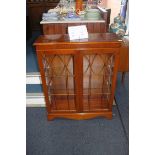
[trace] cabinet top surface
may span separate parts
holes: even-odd
[[[82,44],[97,43],[95,44],[100,43],[105,43],[109,42],[108,43],[112,42],[118,44],[122,45],[121,44],[122,41],[116,34],[112,33],[91,33],[93,34],[89,34],[87,39],[70,40],[69,37],[69,35],[67,34],[61,35],[63,34],[49,35],[42,35],[37,38],[34,44],[35,46],[38,45],[43,45],[62,44],[66,43],[64,44]]]
[[[43,20],[39,23],[42,24],[47,24],[60,23],[64,24],[65,23],[105,23],[105,20],[101,19],[102,20],[76,20],[78,21],[74,20],[65,20],[51,21],[43,21]]]

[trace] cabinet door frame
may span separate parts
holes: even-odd
[[[111,94],[109,104],[109,110],[107,111],[111,111],[112,110],[112,106],[116,84],[116,78],[118,69],[119,57],[119,48],[93,48],[75,49],[61,49],[45,50],[37,48],[36,50],[38,59],[38,62],[40,70],[42,83],[44,95],[45,95],[46,106],[48,113],[51,113],[51,107],[48,96],[48,91],[47,89],[45,76],[43,62],[42,63],[43,54],[50,55],[55,55],[53,54],[60,55],[73,55],[73,71],[75,76],[74,81],[74,91],[76,95],[75,99],[75,103],[76,111],[73,113],[85,113],[85,111],[83,111],[83,59],[84,55],[95,54],[100,54],[111,53],[115,55],[114,64],[112,81],[111,88]],[[70,111],[66,111],[66,113],[70,113]]]
[[[111,111],[112,109],[112,107],[114,96],[116,85],[116,81],[118,69],[119,61],[119,55],[120,49],[118,48],[86,48],[88,49],[84,49],[80,50],[82,62],[80,60],[81,64],[78,65],[81,66],[80,70],[82,70],[81,76],[82,75],[81,87],[80,89],[83,95],[83,59],[84,55],[97,54],[107,54],[105,53],[109,54],[108,53],[114,54],[115,58],[114,59],[114,65],[112,78],[111,91],[110,100],[108,106],[109,104],[108,109],[108,111]],[[81,103],[79,104],[83,105],[83,99],[82,95],[80,95],[82,99],[81,98]],[[82,107],[81,110],[83,110],[83,109]],[[81,111],[83,112],[85,111]]]
[[[75,113],[79,112],[79,94],[78,77],[79,74],[78,69],[78,64],[76,62],[78,58],[78,51],[71,49],[62,49],[46,50],[48,51],[44,50],[45,51],[37,49],[36,49],[38,61],[40,71],[41,75],[42,84],[44,96],[45,96],[46,108],[49,114],[50,112],[51,114],[51,106],[48,95],[48,91],[46,83],[44,68],[43,63],[43,56],[44,54],[49,55],[72,55],[73,57],[73,72],[75,76],[74,81],[74,93],[76,94],[74,99],[75,103],[75,112],[67,111],[66,109],[66,113]]]

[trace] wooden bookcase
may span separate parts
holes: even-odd
[[[100,116],[110,119],[112,118],[112,104],[114,99],[114,95],[115,89],[119,58],[119,52],[121,44],[116,35],[111,33],[94,33],[89,35],[89,39],[80,40],[74,41],[70,41],[68,35],[47,35],[41,36],[35,41],[34,45],[36,48],[38,62],[40,69],[41,77],[46,104],[48,121],[49,120],[60,117],[72,119],[87,119]]]

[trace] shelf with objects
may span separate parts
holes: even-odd
[[[28,4],[28,9],[30,16],[32,30],[35,30],[41,28],[39,29],[43,31],[43,34],[67,34],[67,27],[69,26],[78,25],[82,25],[80,24],[86,25],[89,33],[100,33],[107,32],[109,28],[110,20],[111,9],[106,8],[102,7],[98,1],[94,0],[83,1],[79,0],[76,1],[72,0],[60,0],[59,2],[53,1],[51,1],[47,3],[47,1],[38,2],[38,1],[34,3],[30,1],[26,4]]]

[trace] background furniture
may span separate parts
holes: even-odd
[[[40,22],[42,18],[42,13],[47,12],[48,10],[53,8],[56,7],[59,2],[59,0],[52,0],[48,1],[44,0],[40,1],[38,0],[34,1],[36,0],[28,0],[27,3],[28,13],[30,18],[31,30],[32,31],[37,30],[41,30]]]
[[[43,33],[44,35],[55,34],[68,34],[68,26],[75,26],[82,25],[86,25],[88,32],[89,33],[104,33],[109,31],[110,18],[111,10],[112,9],[107,9],[107,12],[103,12],[101,11],[102,20],[91,20],[75,21],[49,21],[51,22],[45,21],[41,21],[41,24],[43,29]]]
[[[104,33],[108,31],[106,26],[106,22],[102,20],[103,21],[85,21],[87,22],[79,21],[65,22],[65,21],[60,23],[59,21],[54,23],[50,22],[52,23],[46,23],[46,22],[42,24],[43,29],[43,33],[44,35],[59,34],[68,34],[68,27],[71,26],[86,25],[88,32],[89,33]]]
[[[30,39],[31,36],[32,38],[32,34],[30,24],[29,16],[26,16],[26,40]]]
[[[86,119],[95,117],[100,116],[112,119],[112,105],[114,97],[116,79],[118,67],[119,57],[119,52],[121,44],[116,35],[111,33],[95,33],[93,34],[89,34],[89,38],[85,40],[69,41],[69,35],[49,35],[41,36],[35,41],[34,46],[36,46],[36,49],[38,60],[41,76],[46,103],[48,121],[57,117],[61,117],[75,119]]]
[[[30,21],[31,29],[31,31],[40,30],[42,31],[42,25],[40,25],[40,21],[42,20],[42,13],[47,12],[48,10],[53,8],[56,7],[59,2],[59,0],[52,0],[48,1],[44,0],[41,1],[29,0],[27,2],[27,9]],[[103,28],[102,32],[107,32],[109,28],[110,20],[111,9],[107,9],[107,13],[104,13],[102,14],[103,18],[104,19],[106,24],[105,24],[102,26]],[[42,33],[46,33],[45,30],[46,30],[48,34],[47,28],[48,29],[50,29],[46,27],[50,26],[52,25],[47,25],[45,26],[46,28],[43,27],[43,31],[45,31]],[[98,30],[93,30],[97,32],[96,33],[100,31]],[[90,33],[94,33],[93,32],[92,30],[92,32],[90,30]],[[66,32],[66,27],[65,29],[65,34]],[[92,25],[92,29],[94,29],[93,27]],[[97,27],[99,26],[96,26],[97,29],[98,29]],[[65,27],[67,26],[65,25],[64,25]],[[57,33],[56,31],[55,35]]]
[[[123,84],[124,80],[126,72],[129,72],[129,46],[128,42],[122,42],[122,45],[120,49],[120,58],[118,70],[120,72],[122,72],[122,82]]]

